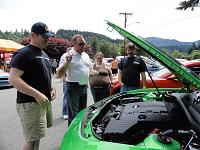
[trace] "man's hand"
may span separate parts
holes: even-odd
[[[47,102],[49,102],[48,98],[43,94],[41,93],[39,93],[34,97],[36,100],[41,106],[46,105]]]
[[[47,102],[49,101],[47,97],[43,94],[37,90],[30,86],[25,82],[21,79],[21,77],[24,72],[16,68],[13,68],[11,67],[9,79],[10,83],[19,91],[25,94],[35,98],[36,101],[41,105],[46,105],[46,101]]]
[[[119,83],[122,87],[124,84],[124,83],[120,81],[119,82]]]
[[[69,64],[71,62],[73,54],[70,54],[68,50],[66,58],[66,63]]]
[[[72,59],[72,57],[73,55],[68,52],[64,53],[67,55],[65,56],[66,55],[62,55],[61,59],[62,61],[62,65],[60,66],[59,64],[59,67],[57,69],[57,78],[61,78],[65,77],[66,72],[69,65]]]
[[[114,88],[114,84],[115,83],[111,82],[111,88]]]
[[[56,97],[56,91],[55,87],[52,87],[51,92],[51,100],[54,100]]]

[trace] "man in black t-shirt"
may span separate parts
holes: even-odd
[[[39,146],[40,139],[46,135],[47,127],[52,127],[52,117],[51,100],[55,99],[56,94],[55,89],[52,85],[51,70],[51,65],[48,57],[46,53],[42,49],[47,46],[48,38],[53,36],[49,31],[47,27],[44,23],[38,22],[33,25],[31,29],[31,33],[30,37],[31,39],[30,44],[23,48],[17,51],[13,56],[12,60],[10,64],[11,66],[9,80],[12,85],[17,89],[17,110],[22,126],[23,130],[26,140],[26,142],[23,148],[25,150],[33,149],[38,150]]]
[[[127,57],[121,59],[120,63],[118,65],[119,72],[118,73],[118,79],[121,85],[121,87],[120,92],[124,92],[126,91],[140,88],[140,75],[141,73],[142,81],[142,87],[145,88],[146,88],[146,80],[145,71],[147,70],[146,65],[142,58],[138,57],[134,55],[135,47],[136,46],[131,43],[129,43],[126,45],[126,49]]]

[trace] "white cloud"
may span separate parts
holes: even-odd
[[[67,29],[93,32],[103,34],[112,38],[123,38],[115,32],[110,33],[107,29],[107,26],[104,20],[108,20],[122,27],[124,26],[124,15],[119,15],[119,13],[127,12],[132,13],[132,16],[128,16],[127,25],[127,30],[135,33],[143,37],[155,36],[165,38],[176,39],[182,41],[192,41],[199,40],[199,32],[197,32],[200,25],[200,20],[198,15],[200,11],[197,7],[194,12],[190,10],[184,11],[179,11],[175,9],[181,0],[145,0],[125,0],[121,1],[111,0],[103,0],[99,1],[91,0],[75,0],[71,1],[61,0],[56,1],[38,0],[0,0],[0,13],[1,23],[0,30],[5,31],[5,30],[12,31],[16,29],[26,29],[30,30],[32,24],[38,21],[41,21],[47,24],[51,30],[55,32],[59,29]],[[198,17],[192,18],[197,15]]]

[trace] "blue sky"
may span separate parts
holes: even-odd
[[[200,19],[200,9],[199,7],[192,11],[191,10],[181,11],[175,9],[181,0],[110,0],[103,0],[99,1],[93,0],[72,0],[74,1],[62,0],[53,1],[45,0],[0,0],[0,13],[1,23],[0,30],[5,31],[15,31],[15,29],[26,29],[30,31],[32,24],[39,21],[46,23],[48,25],[49,29],[55,32],[59,29],[67,29],[93,32],[103,34],[112,38],[122,38],[117,32],[110,32],[107,30],[107,26],[104,20],[108,20],[124,28],[124,15],[119,15],[119,13],[132,13],[132,15],[127,17],[127,30],[136,34],[142,37],[150,37],[152,36],[170,39],[176,39],[183,42],[192,42],[200,39],[199,33]]]

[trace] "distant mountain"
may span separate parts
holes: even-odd
[[[56,36],[62,38],[69,40],[71,40],[72,36],[76,34],[80,34],[84,36],[84,37],[88,44],[89,42],[89,45],[92,41],[94,37],[98,40],[102,42],[104,42],[119,43],[123,41],[123,40],[118,39],[114,40],[102,34],[100,34],[92,32],[85,31],[71,30],[67,30],[61,29],[57,31]]]
[[[193,43],[194,42],[181,42],[175,39],[167,39],[156,37],[146,37],[148,38],[143,38],[158,47],[162,49],[163,48],[167,49],[167,50],[172,52],[174,50],[178,50],[182,52],[186,52],[186,54],[191,47]],[[104,35],[96,33],[84,31],[72,30],[67,30],[61,29],[57,31],[56,36],[59,37],[61,37],[70,40],[73,35],[78,34],[82,34],[85,38],[87,42],[87,43],[91,44],[92,41],[95,36],[96,38],[100,43],[104,43],[108,42],[113,43],[121,43],[124,41],[120,39],[118,39],[114,40]],[[198,41],[194,41],[197,47],[198,43],[199,45],[200,40]]]
[[[154,44],[159,47],[167,46],[176,45],[192,45],[192,42],[181,42],[177,40],[173,39],[165,39],[157,37],[149,37],[145,38],[146,40]]]
[[[160,48],[164,48],[170,50],[170,51],[177,50],[184,52],[187,52],[190,47],[192,46],[193,42],[181,42],[177,40],[173,39],[165,39],[157,37],[148,37],[144,39],[148,41],[151,43]],[[194,41],[195,44],[198,45],[200,41],[200,40],[198,41]]]

